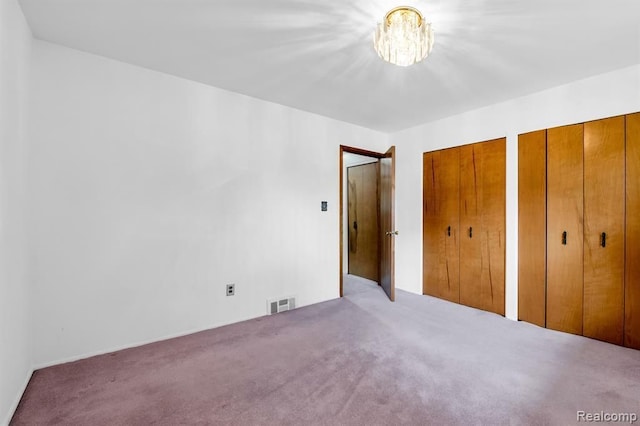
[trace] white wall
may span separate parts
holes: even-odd
[[[39,366],[265,315],[267,298],[296,294],[300,306],[339,296],[339,144],[386,151],[388,138],[385,134],[40,41],[34,43],[30,123],[30,193],[35,362]],[[225,284],[236,283],[236,296],[225,297]],[[321,212],[320,202],[329,202],[329,212]]]
[[[0,424],[8,423],[31,374],[31,349],[29,343],[29,292],[26,262],[25,189],[26,127],[29,53],[32,37],[17,0],[0,0]]]
[[[397,153],[396,184],[396,226],[400,233],[396,241],[396,286],[415,293],[422,293],[422,153],[429,151],[501,137],[507,137],[507,179],[506,300],[506,317],[517,319],[517,261],[518,232],[517,217],[518,213],[517,192],[517,140],[518,134],[536,130],[640,111],[640,65],[597,76],[513,100],[451,117],[396,133],[391,136],[391,143],[401,147]]]

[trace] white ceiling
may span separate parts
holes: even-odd
[[[387,132],[391,132],[597,74],[640,63],[640,0],[418,0],[245,0],[21,0],[22,7],[37,38],[197,81],[221,88]],[[372,47],[372,34],[376,24],[387,11],[400,3],[418,7],[433,24],[436,40],[433,52],[424,62],[408,68],[397,67],[380,61]]]

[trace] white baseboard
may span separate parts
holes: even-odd
[[[36,370],[62,364],[76,361],[96,356],[146,345],[184,336],[224,326],[257,318],[256,316],[251,316],[249,317],[228,322],[219,323],[185,331],[131,343],[77,355],[55,360],[35,364],[33,370]]]
[[[13,403],[10,407],[6,417],[1,424],[3,426],[8,426],[15,412],[24,393],[34,371],[32,368],[27,375],[26,379],[23,384],[23,385],[16,396]]]
[[[101,350],[94,351],[82,354],[45,362],[36,363],[33,367],[33,371],[53,366],[88,358],[95,356],[102,355],[118,351],[137,347],[149,344],[180,337],[225,326],[262,317],[262,314],[257,316],[251,316],[231,321],[213,324],[203,327],[150,339],[122,345]],[[309,304],[302,305],[298,305],[297,308],[321,303],[339,298],[336,296]]]

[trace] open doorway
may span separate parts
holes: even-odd
[[[344,272],[348,273],[350,277],[358,277],[378,283],[393,302],[395,298],[394,269],[394,239],[397,234],[394,227],[394,183],[395,171],[394,167],[395,147],[390,148],[385,154],[340,145],[340,296],[344,296]]]

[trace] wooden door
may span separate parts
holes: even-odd
[[[625,120],[624,116],[605,119],[584,123],[584,268],[583,335],[616,344],[623,344],[624,307],[624,268],[625,172]]]
[[[460,303],[470,306],[504,315],[505,275],[505,227],[506,161],[506,138],[494,140],[460,147]]]
[[[459,302],[459,248],[458,244],[459,208],[459,148],[453,148],[423,154],[423,294],[429,295],[455,302]]]
[[[518,204],[519,208],[518,223],[518,239],[519,243],[518,254],[518,319],[544,327],[546,326],[546,177],[546,129],[525,134],[519,135],[518,140]]]
[[[547,313],[546,322],[548,328],[576,334],[582,334],[583,324],[583,124],[547,129]]]
[[[379,278],[379,231],[378,208],[378,162],[347,168],[348,237],[348,273],[369,279],[378,282]]]
[[[459,244],[460,260],[459,283],[460,303],[469,306],[482,309],[480,301],[482,260],[481,243],[479,236],[482,206],[482,187],[479,183],[482,164],[481,145],[477,144],[460,146],[460,169],[459,173],[460,185],[460,218],[459,222],[460,236]]]
[[[640,113],[626,115],[626,250],[625,291],[625,303],[624,346],[640,349]]]
[[[395,219],[394,215],[395,203],[395,147],[391,147],[386,153],[384,158],[379,159],[380,169],[380,243],[381,247],[380,266],[380,283],[383,289],[392,302],[395,300],[395,266],[394,262],[395,252]]]
[[[482,309],[502,315],[505,313],[505,235],[506,187],[506,138],[502,138],[482,143],[482,164],[481,169],[482,199],[482,210],[480,231],[482,268],[482,273],[480,277],[480,296]]]

